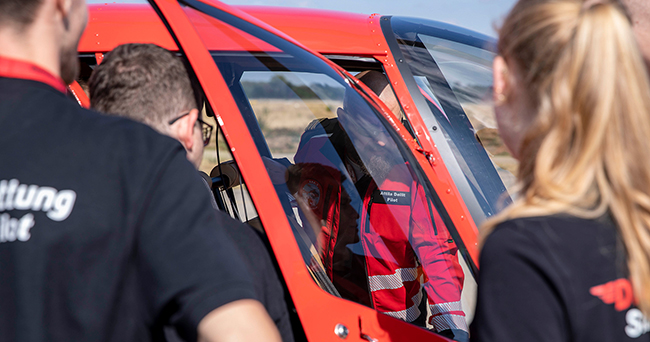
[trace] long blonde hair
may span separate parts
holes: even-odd
[[[586,218],[595,218],[609,213],[615,221],[626,249],[630,277],[639,306],[646,315],[650,313],[650,206],[650,126],[650,86],[645,66],[640,53],[626,11],[616,2],[602,0],[588,5],[583,0],[520,0],[506,18],[500,31],[499,52],[519,73],[532,113],[524,113],[532,123],[524,134],[520,146],[519,197],[511,206],[484,224],[483,233],[488,234],[495,225],[510,218],[567,213]]]

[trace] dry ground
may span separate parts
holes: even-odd
[[[331,118],[336,116],[336,110],[341,106],[340,102],[324,102],[318,99],[310,100],[260,99],[250,101],[261,129],[274,156],[285,156],[292,157],[296,151],[299,143],[300,137],[309,123],[316,118]],[[217,163],[215,141],[216,132],[213,132],[212,140],[205,150],[204,157],[200,169],[208,174]],[[221,161],[226,161],[232,158],[222,136],[219,136],[220,146],[219,150]],[[215,125],[215,119],[204,117],[204,121]]]
[[[288,157],[290,161],[298,146],[300,138],[306,127],[315,118],[329,118],[336,117],[336,111],[341,105],[340,101],[327,103],[317,99],[309,100],[265,99],[251,100],[251,104],[256,115],[261,129],[274,156]],[[500,138],[496,129],[496,122],[491,105],[483,104],[462,104],[480,139],[496,166],[500,169],[500,173],[516,175],[518,168],[518,162],[512,158]],[[217,163],[216,151],[214,142],[216,134],[213,134],[212,141],[206,149],[200,169],[208,173]],[[219,137],[220,146],[219,150],[221,161],[226,161],[232,159],[223,137]],[[503,180],[510,183],[514,177],[508,176]],[[203,118],[207,122],[214,123],[214,118]]]

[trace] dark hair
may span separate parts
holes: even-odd
[[[91,107],[96,110],[109,114],[127,117],[147,124],[163,131],[166,122],[183,112],[198,107],[187,71],[179,58],[169,51],[153,44],[125,44],[117,47],[107,54],[100,65],[96,67],[89,81],[89,88]]]
[[[12,26],[16,27],[21,31],[33,22],[36,13],[42,2],[42,0],[0,0],[0,26]]]

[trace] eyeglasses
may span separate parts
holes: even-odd
[[[213,129],[213,126],[205,122],[199,118],[197,118],[197,121],[200,125],[202,133],[202,138],[204,146],[207,146],[209,143]],[[187,112],[182,114],[174,119],[171,120],[167,123],[170,125],[174,124],[175,122],[189,114],[191,112]]]

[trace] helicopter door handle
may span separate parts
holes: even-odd
[[[371,336],[362,333],[361,336],[361,338],[370,342],[379,342],[379,340],[371,337]]]
[[[369,333],[375,336],[381,337],[385,336],[385,332],[381,331],[377,324],[374,320],[370,320],[370,319],[365,322],[362,321],[362,317],[359,317],[359,328],[360,338],[366,341],[371,342],[379,342],[379,339],[373,337],[368,334]]]

